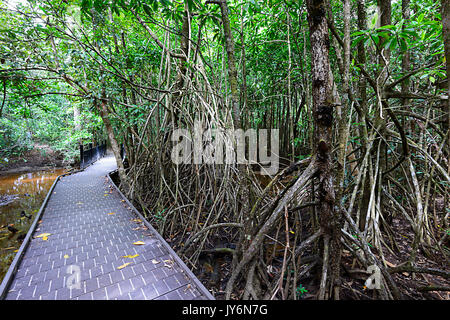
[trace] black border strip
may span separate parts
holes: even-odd
[[[111,174],[116,173],[117,169],[108,173],[107,176],[109,180],[121,196],[139,218],[143,221],[147,228],[148,228],[155,234],[158,239],[174,258],[176,261],[191,279],[202,293],[206,296],[208,300],[215,300],[214,296],[212,295],[200,281],[187,266],[164,239],[142,215],[134,206],[123,194],[114,182],[110,176]]]
[[[63,177],[84,171],[84,170],[96,162],[93,162],[87,166],[82,169],[67,173],[57,176],[41,206],[38,213],[28,231],[26,236],[14,258],[14,259],[9,268],[1,283],[0,288],[0,300],[4,300],[7,294],[10,285],[22,260],[24,254],[29,245],[32,234],[34,233],[38,223],[42,216],[53,191],[56,186],[57,182]],[[106,155],[106,151],[105,154],[102,158]],[[97,161],[101,159],[100,157]]]

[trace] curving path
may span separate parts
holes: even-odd
[[[65,300],[69,299],[90,300],[108,299],[145,300],[159,299],[172,300],[214,299],[211,295],[162,238],[149,224],[144,224],[135,211],[109,181],[106,174],[116,168],[114,157],[108,156],[101,159],[81,172],[63,177],[57,182],[37,227],[15,273],[8,287],[5,299],[20,300],[40,299],[45,300]],[[48,237],[39,236],[47,233]],[[139,241],[144,244],[133,244]]]

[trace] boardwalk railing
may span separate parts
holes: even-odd
[[[122,145],[121,143],[121,147],[120,151],[122,162],[125,160],[126,154],[126,150],[123,143]]]
[[[101,145],[97,144],[94,148],[92,143],[89,143],[87,148],[86,149],[84,145],[80,144],[80,169],[83,169],[89,165],[96,161],[102,157],[106,154],[106,139]]]

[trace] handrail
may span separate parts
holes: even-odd
[[[80,169],[83,169],[89,165],[96,161],[102,157],[106,154],[106,140],[100,145],[96,144],[94,148],[92,143],[87,144],[90,146],[86,149],[83,144],[80,144],[79,149],[80,147]]]

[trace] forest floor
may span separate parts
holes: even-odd
[[[450,281],[438,275],[423,273],[400,272],[392,274],[393,279],[405,300],[450,300],[450,293],[446,291],[431,290],[432,287],[450,287]],[[193,268],[193,272],[214,295],[216,299],[222,300],[225,296],[225,288],[231,273],[231,255],[227,254],[201,254],[197,265]],[[379,299],[374,290],[370,290],[365,287],[365,282],[369,276],[366,271],[362,269],[349,251],[344,249],[342,259],[341,277],[342,283],[340,296],[342,300],[368,300]],[[400,267],[408,260],[412,247],[410,245],[414,236],[414,232],[402,216],[397,215],[392,218],[389,230],[395,245],[388,243],[383,246],[383,254],[388,268]],[[426,252],[422,249],[417,253],[415,267],[422,268],[449,271],[449,264],[441,253],[431,249]],[[298,282],[306,291],[296,299],[306,300],[317,299],[318,287],[317,275],[313,269],[304,275]],[[277,277],[277,273],[281,270],[283,258],[283,247],[275,253],[266,247],[272,257],[267,264],[272,266],[273,274],[267,273],[268,279],[271,280]],[[445,211],[445,206],[441,203],[436,203],[432,210]],[[176,248],[187,239],[178,239],[171,244]],[[305,208],[301,214],[307,222],[309,218],[309,212]],[[309,234],[310,224],[303,228],[302,233]],[[303,264],[298,271],[299,273],[307,268],[308,264]],[[387,230],[382,230],[383,238],[388,240]],[[374,249],[373,253],[380,259],[380,253]],[[443,245],[450,247],[448,239]],[[432,227],[439,228],[438,224],[432,223]],[[241,289],[246,279],[242,279]],[[437,230],[433,234],[440,234]],[[271,237],[277,237],[274,233]],[[283,239],[279,238],[280,244]],[[387,245],[394,248],[388,248]]]
[[[403,272],[392,274],[393,278],[405,300],[450,300],[450,293],[445,291],[426,291],[429,287],[450,287],[450,281],[437,275],[422,273]],[[377,300],[374,290],[370,290],[365,287],[365,282],[368,276],[365,270],[360,268],[350,252],[343,250],[341,277],[342,283],[340,296],[342,300]],[[231,256],[222,256],[214,258],[210,257],[200,258],[198,268],[193,270],[196,275],[209,290],[214,293],[215,298],[220,300],[224,299],[226,283],[230,275]],[[413,236],[413,232],[398,218],[393,220],[393,229],[400,251],[390,252],[386,247],[384,253],[387,267],[397,267],[408,259],[411,248],[407,239]],[[417,256],[416,263],[417,267],[443,270],[449,272],[449,265],[441,255],[436,254],[428,258],[421,249]],[[314,300],[319,290],[314,272],[309,273],[299,281],[301,285],[306,289],[306,293],[297,298],[303,300]],[[275,273],[281,268],[282,256],[275,258],[272,265]],[[269,278],[273,278],[275,275],[268,274]],[[303,264],[302,268],[307,267]]]
[[[39,171],[51,167],[63,167],[70,164],[64,160],[64,156],[59,152],[54,150],[48,145],[40,143],[35,143],[32,148],[18,155],[13,155],[8,157],[8,162],[4,161],[0,162],[0,175],[15,173]]]
[[[423,273],[400,272],[392,274],[393,279],[405,299],[410,300],[450,300],[450,293],[446,291],[429,290],[433,287],[450,287],[450,281],[438,275]],[[407,222],[397,216],[393,218],[391,226],[392,237],[395,242],[395,249],[391,249],[384,245],[383,248],[385,260],[387,267],[392,268],[398,267],[404,264],[408,259],[412,248],[410,246],[414,234]],[[367,290],[364,285],[367,276],[362,269],[360,273],[354,273],[359,269],[353,257],[349,252],[344,250],[343,261],[344,270],[343,283],[343,292],[347,299],[359,299],[363,300],[374,299],[374,290]],[[425,252],[422,248],[418,253],[415,262],[415,267],[422,268],[443,270],[449,273],[449,266],[443,255],[433,250]],[[375,256],[380,257],[379,252],[374,251]],[[386,233],[384,238],[388,238]],[[350,274],[349,270],[353,270]]]

